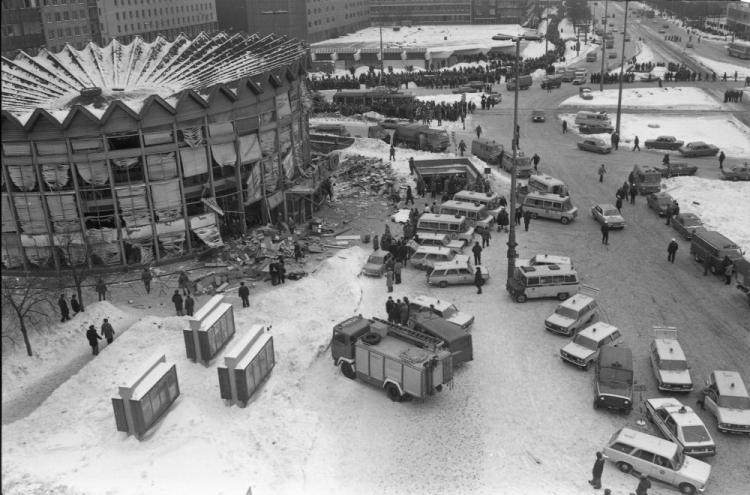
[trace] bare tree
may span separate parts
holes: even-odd
[[[30,329],[38,330],[50,324],[51,317],[54,313],[54,293],[51,288],[48,280],[33,276],[30,272],[24,277],[2,277],[0,293],[2,300],[2,313],[3,317],[2,338],[16,344],[15,336],[20,331],[25,344],[28,356],[33,356],[31,345],[28,334]]]
[[[82,312],[85,310],[82,288],[88,281],[94,279],[94,270],[95,266],[102,263],[103,254],[97,245],[88,233],[72,232],[70,233],[56,234],[56,243],[62,255],[62,261],[66,266],[60,271],[58,276],[61,287],[67,287],[74,286]]]

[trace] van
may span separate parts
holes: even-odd
[[[478,205],[472,202],[459,201],[455,200],[450,200],[438,205],[438,214],[459,215],[467,218],[470,226],[474,227],[475,231],[480,233],[486,229],[491,229],[495,222],[494,218],[488,214],[486,207],[480,204]]]
[[[697,459],[685,455],[682,448],[679,444],[644,433],[627,428],[622,428],[615,433],[604,448],[603,453],[624,473],[638,472],[678,488],[682,494],[693,494],[704,491],[711,472],[711,465]]]
[[[586,62],[593,62],[597,61],[597,52],[595,51],[591,51],[587,53],[586,58]]]
[[[562,75],[548,75],[541,81],[541,88],[544,89],[550,88],[554,89],[556,88],[560,88],[562,83]]]
[[[629,415],[633,408],[634,376],[633,369],[632,351],[626,347],[605,347],[601,348],[596,362],[594,384],[594,400],[593,405],[594,409],[604,408],[620,410]]]
[[[691,241],[690,252],[694,257],[695,261],[700,262],[708,260],[710,273],[723,275],[722,265],[725,256],[728,256],[735,267],[743,258],[743,254],[738,245],[720,233],[715,231],[699,230],[695,232]]]
[[[454,365],[468,362],[473,360],[473,354],[472,335],[464,331],[457,327],[452,323],[432,313],[426,311],[424,312],[414,312],[409,314],[408,326],[413,329],[425,334],[435,337],[443,341],[447,349],[451,352]]]
[[[423,233],[416,236],[409,241],[408,246],[414,253],[422,246],[444,247],[453,250],[456,254],[463,252],[463,251],[467,244],[465,240],[452,240],[447,234]]]
[[[601,349],[606,346],[615,346],[621,344],[621,334],[618,328],[603,322],[597,322],[581,330],[573,339],[573,340],[561,348],[560,353],[561,359],[577,366],[586,371],[587,371],[598,356]]]
[[[472,139],[471,153],[489,164],[498,164],[500,160],[500,156],[503,151],[504,147],[495,141],[485,138]]]
[[[591,322],[598,311],[598,305],[596,300],[589,296],[582,294],[576,294],[568,299],[558,306],[554,313],[546,319],[544,325],[546,330],[568,336],[574,335],[577,330],[587,323]]]
[[[532,219],[536,219],[540,217],[560,220],[562,224],[566,225],[577,217],[577,208],[571,205],[570,196],[565,196],[534,191],[529,193],[523,200],[522,204],[524,211],[529,211]]]
[[[561,77],[561,81],[564,82],[572,82],[575,77],[575,69],[571,68],[566,68],[564,72]]]
[[[515,162],[516,164],[516,174],[517,178],[527,178],[531,176],[534,169],[531,159],[531,157],[526,156],[524,152],[517,150]],[[513,167],[513,154],[512,150],[503,150],[502,156],[500,162],[500,167],[501,167],[510,173]]]
[[[534,266],[557,265],[568,265],[572,267],[573,265],[572,259],[568,257],[556,255],[538,254],[529,259],[516,259],[516,266]]]
[[[527,185],[528,191],[535,191],[563,196],[569,196],[569,190],[567,184],[563,181],[545,174],[534,174],[527,180]]]
[[[454,258],[456,253],[452,250],[446,247],[426,246],[420,246],[412,256],[409,261],[411,264],[419,269],[424,270],[433,268],[436,262],[441,262],[450,261]]]
[[[661,181],[662,177],[660,172],[653,167],[646,165],[641,165],[635,164],[633,171],[633,180],[640,194],[645,195],[653,193],[660,192],[661,188]]]
[[[592,111],[580,111],[576,114],[575,123],[576,125],[597,123],[611,125],[611,120],[606,111],[602,111],[598,112]]]
[[[423,295],[420,295],[408,301],[410,311],[419,312],[427,312],[432,313],[455,325],[463,331],[469,331],[473,325],[475,318],[471,315],[459,311],[455,305],[447,301]]]
[[[460,201],[471,202],[475,204],[483,205],[489,214],[497,221],[498,216],[503,207],[500,202],[502,195],[495,193],[483,193],[472,191],[468,191],[464,190],[459,192],[454,195],[454,201]]]
[[[417,225],[417,234],[421,235],[424,233],[436,233],[447,234],[452,240],[460,239],[464,240],[469,244],[473,243],[474,235],[474,228],[470,226],[466,217],[443,214],[429,213],[425,213],[420,216]]]
[[[568,265],[547,265],[545,266],[522,266],[516,267],[512,278],[508,278],[506,288],[513,298],[519,303],[524,303],[529,298],[556,297],[562,302],[570,296],[579,292],[580,282],[579,277],[575,269]]]

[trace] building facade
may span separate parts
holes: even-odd
[[[81,50],[90,40],[101,44],[101,35],[99,27],[99,18],[96,0],[39,0],[46,41],[46,48],[51,51],[58,52],[68,43],[75,48]]]
[[[66,48],[59,55],[44,51],[35,57],[23,54],[13,61],[2,60],[2,114],[1,259],[4,269],[26,270],[38,268],[57,269],[88,262],[98,265],[140,265],[177,258],[222,244],[222,239],[242,234],[252,225],[280,222],[291,216],[298,222],[311,217],[314,187],[299,187],[306,177],[321,177],[321,167],[310,168],[308,121],[311,104],[305,81],[310,57],[302,41],[217,33],[207,41],[214,49],[206,51],[206,38],[146,41],[139,39],[127,46],[115,41],[102,48],[92,44],[82,53]],[[29,80],[37,81],[33,94],[28,91]]]
[[[236,32],[251,32],[263,35],[274,33],[278,35],[303,39],[309,43],[313,43],[341,36],[370,26],[370,10],[371,0],[215,0],[220,29],[232,30]]]
[[[727,4],[726,21],[726,28],[733,33],[746,39],[750,39],[750,3],[740,2],[735,2]]]
[[[150,42],[160,36],[172,41],[182,34],[191,38],[202,32],[210,33],[218,29],[215,4],[214,0],[96,0],[102,43],[106,44],[116,38],[122,43],[130,43],[137,35]]]
[[[2,56],[12,60],[20,49],[31,54],[35,54],[45,46],[45,37],[42,24],[42,16],[37,0],[3,0],[1,5],[0,20]]]
[[[382,23],[386,25],[429,25],[452,24],[523,24],[529,20],[537,5],[537,0],[382,0],[372,0],[371,7],[373,26]]]

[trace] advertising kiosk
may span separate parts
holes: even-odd
[[[209,363],[235,334],[235,325],[232,304],[222,302],[224,296],[218,295],[211,298],[189,321],[189,328],[183,330],[187,357],[194,362],[199,362],[207,367]]]
[[[275,364],[275,359],[273,338],[264,326],[254,325],[246,335],[230,350],[224,355],[224,365],[218,365],[218,373],[221,398],[229,401],[230,405],[237,405],[244,408],[252,395],[269,375]]]

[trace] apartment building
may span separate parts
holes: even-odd
[[[90,41],[101,43],[96,0],[38,0],[41,13],[46,41],[45,45],[47,49],[53,52],[58,52],[68,43],[73,47],[80,50]]]
[[[45,43],[41,14],[37,0],[3,0],[1,4],[0,29],[1,33],[2,56],[10,59],[14,58],[19,49],[34,56]]]
[[[750,3],[744,3],[736,2],[727,4],[726,21],[726,26],[727,30],[731,31],[738,35],[748,38],[750,35]]]

